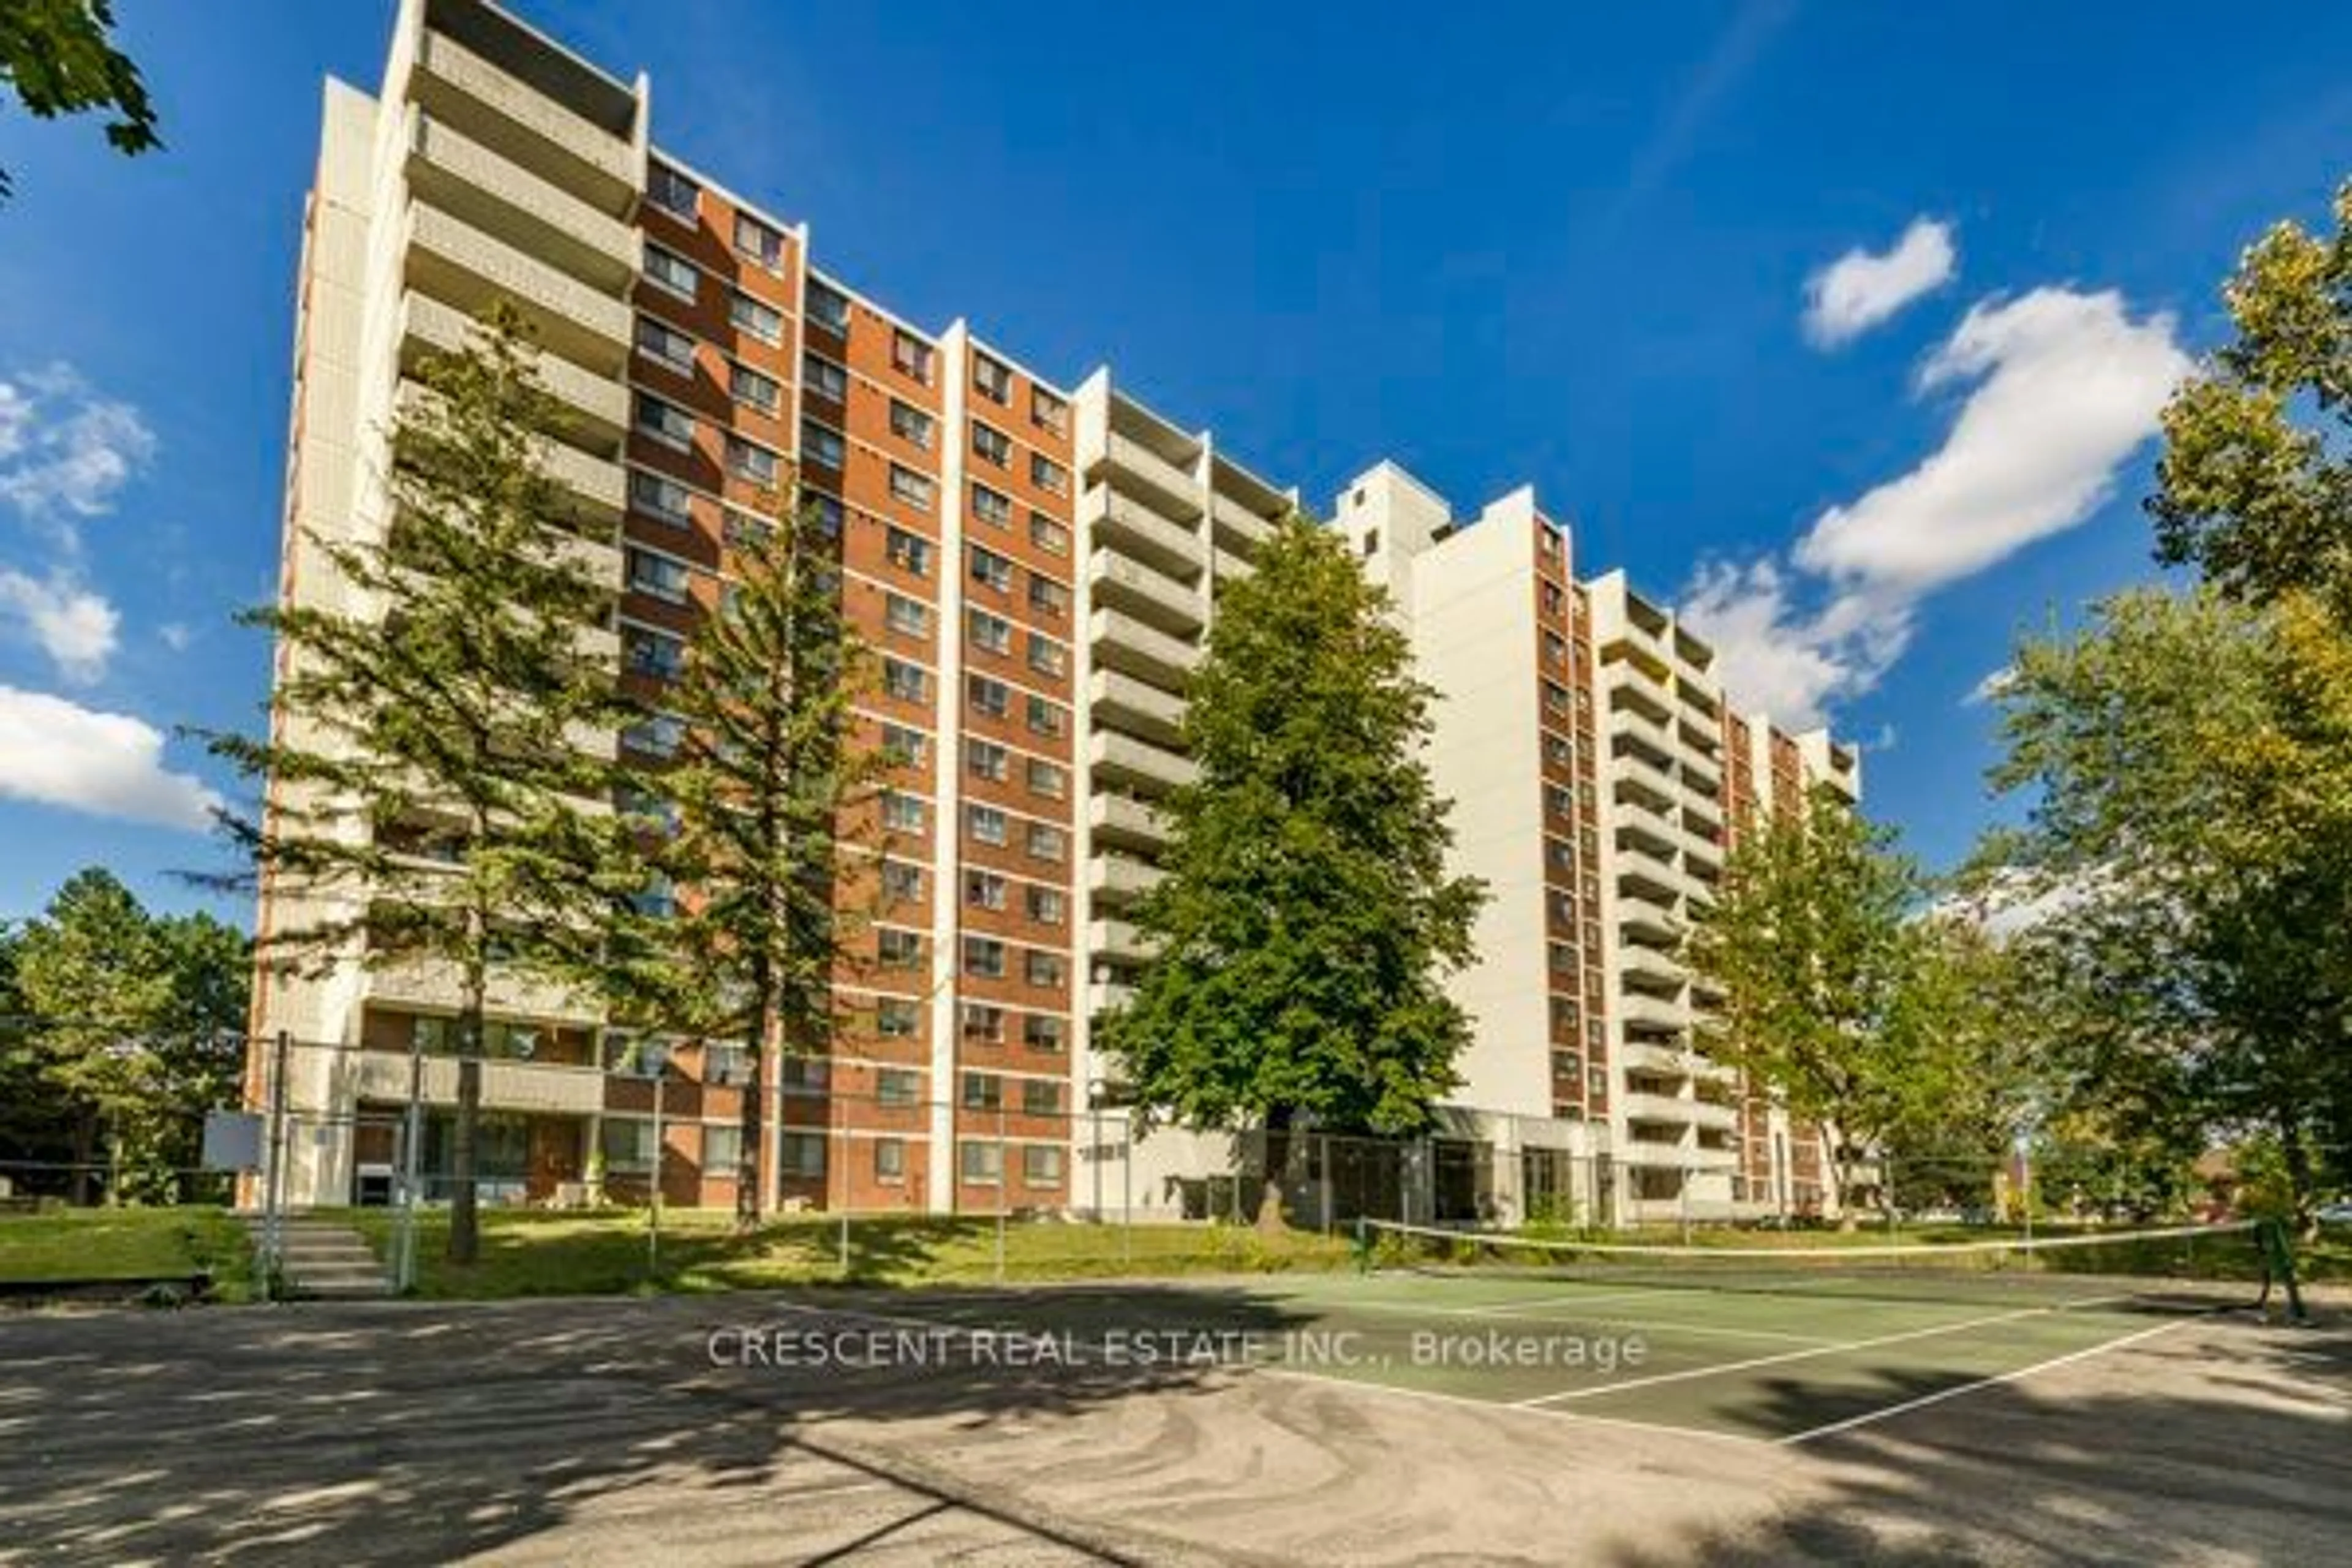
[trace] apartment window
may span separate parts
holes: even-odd
[[[1573,976],[1577,970],[1577,955],[1575,948],[1570,942],[1551,942],[1547,944],[1549,967],[1554,973]]]
[[[1058,1188],[1064,1181],[1064,1152],[1060,1147],[1047,1144],[1028,1144],[1023,1148],[1023,1177],[1025,1185],[1036,1188]]]
[[[963,972],[969,976],[996,979],[1004,977],[1006,969],[1004,942],[991,938],[968,936],[963,939]]]
[[[976,353],[974,359],[973,382],[975,388],[989,400],[1003,405],[1009,404],[1012,393],[1012,374],[1005,364],[984,353]]]
[[[915,833],[920,833],[926,826],[925,805],[921,798],[893,790],[883,793],[882,814],[886,826],[890,830]]]
[[[839,403],[845,399],[847,388],[847,373],[843,367],[813,353],[803,354],[802,372],[804,384],[812,395],[829,402]]]
[[[883,685],[886,694],[897,700],[917,703],[926,702],[929,697],[929,679],[928,672],[920,666],[887,655],[883,661]]]
[[[930,626],[930,609],[920,601],[889,591],[886,594],[885,622],[888,631],[916,637],[928,637]]]
[[[1568,646],[1565,638],[1556,632],[1545,631],[1542,637],[1543,655],[1547,661],[1558,667],[1565,667],[1568,661]]]
[[[646,245],[645,251],[645,272],[648,280],[666,290],[690,302],[697,298],[701,275],[698,269],[684,258],[657,246]]]
[[[974,674],[968,678],[967,690],[969,703],[973,711],[992,718],[1002,719],[1008,715],[1011,700],[1011,689],[1003,682],[989,677]]]
[[[987,425],[975,421],[971,426],[972,449],[977,456],[999,468],[1009,468],[1011,460],[1012,446],[1009,437]]]
[[[803,507],[818,534],[828,540],[838,539],[842,533],[845,518],[843,504],[838,498],[820,492],[811,492],[803,499]]]
[[[1069,589],[1062,584],[1033,574],[1029,581],[1028,598],[1031,607],[1037,612],[1056,618],[1066,615],[1069,605]]]
[[[1032,483],[1040,489],[1054,494],[1065,493],[1068,483],[1068,471],[1061,464],[1041,454],[1032,453],[1030,469]]]
[[[889,426],[894,435],[923,450],[930,450],[934,440],[936,422],[930,415],[907,403],[894,398],[889,407]]]
[[[1002,1182],[1002,1144],[981,1140],[963,1140],[959,1142],[959,1167],[961,1178],[966,1184],[994,1185]]]
[[[1031,668],[1044,675],[1058,678],[1066,672],[1067,649],[1061,644],[1032,632],[1028,644],[1027,661]]]
[[[971,643],[982,650],[999,655],[1010,654],[1013,636],[1013,626],[1010,621],[975,605],[968,611],[968,631]]]
[[[1066,963],[1060,954],[1041,951],[1030,951],[1024,957],[1024,978],[1029,986],[1044,988],[1059,988],[1066,983]]]
[[[888,486],[892,498],[903,504],[919,510],[929,511],[933,507],[935,491],[932,479],[895,463],[889,467]]]
[[[921,962],[921,937],[917,931],[890,928],[878,928],[877,942],[877,961],[885,968],[918,968]]]
[[[782,386],[775,378],[740,363],[730,364],[730,393],[735,402],[761,413],[772,416],[780,412],[782,404]]]
[[[740,479],[766,489],[772,489],[777,485],[781,469],[781,460],[776,451],[731,433],[726,438],[726,464],[730,472]]]
[[[1010,559],[975,544],[970,551],[970,574],[972,580],[1000,592],[1011,592],[1013,577],[1013,563]]]
[[[811,466],[838,470],[844,467],[845,452],[843,437],[831,428],[809,420],[803,420],[802,427],[802,445],[803,459]]]
[[[601,1125],[599,1148],[607,1170],[635,1173],[649,1172],[654,1168],[656,1147],[651,1119],[606,1118]]]
[[[877,1183],[894,1183],[903,1181],[906,1174],[906,1148],[904,1140],[897,1138],[880,1138],[873,1142],[874,1175]]]
[[[1570,700],[1569,689],[1556,682],[1546,680],[1543,684],[1543,700],[1546,710],[1555,715],[1567,715],[1570,709]]]
[[[1044,824],[1033,823],[1028,826],[1026,832],[1026,851],[1032,858],[1053,863],[1060,863],[1066,854],[1066,836],[1061,829]]]
[[[694,181],[667,164],[653,163],[648,167],[648,197],[654,205],[674,216],[691,220],[696,216],[700,188]]]
[[[876,1099],[880,1105],[895,1107],[911,1106],[919,1101],[920,1086],[919,1075],[911,1070],[884,1068],[877,1071],[876,1080]],[[916,1005],[912,1003],[904,1003],[911,1011]]]
[[[1063,798],[1066,790],[1066,773],[1061,766],[1043,759],[1032,758],[1025,764],[1026,781],[1031,792],[1045,797],[1057,800]]]
[[[892,353],[892,366],[901,374],[921,384],[929,384],[931,381],[933,351],[930,345],[902,329],[896,329],[893,333]]]
[[[703,1065],[703,1081],[709,1084],[721,1086],[741,1084],[748,1075],[749,1053],[742,1046],[713,1043],[705,1047]]]
[[[888,530],[886,543],[886,554],[890,563],[915,575],[928,576],[932,547],[929,542],[917,535],[892,525]]]
[[[685,563],[633,546],[626,552],[627,584],[633,590],[677,605],[689,603],[692,572]]]
[[[640,432],[661,444],[680,451],[690,450],[696,429],[695,421],[682,410],[659,399],[640,393],[636,400],[636,426]]]
[[[637,352],[679,374],[692,374],[695,342],[692,337],[649,317],[641,316],[636,319],[635,342]]]
[[[623,628],[625,668],[632,673],[661,680],[674,680],[683,673],[685,645],[683,638],[632,624]]]
[[[739,331],[772,345],[781,345],[783,340],[783,318],[778,310],[739,290],[732,293],[730,305],[730,320]]]
[[[966,873],[965,902],[971,907],[1001,912],[1005,907],[1008,886],[1007,879],[1001,875],[984,870],[972,870]]]
[[[1003,783],[1008,775],[1010,753],[1005,747],[995,742],[972,737],[966,742],[967,771],[973,776],[995,783]]]
[[[1007,837],[1007,818],[1003,810],[977,803],[967,805],[967,824],[970,834],[975,842],[992,846],[1004,846]]]
[[[1060,1018],[1044,1015],[1031,1015],[1026,1018],[1024,1027],[1024,1044],[1031,1049],[1057,1053],[1063,1050],[1065,1044],[1064,1023]]]
[[[785,1131],[781,1136],[781,1169],[784,1175],[810,1179],[824,1177],[826,1166],[826,1136],[821,1133]]]
[[[1566,785],[1553,784],[1545,785],[1546,808],[1551,816],[1565,818],[1573,815],[1574,798],[1572,790]]]
[[[975,481],[971,489],[971,511],[978,521],[998,527],[1009,527],[1012,521],[1013,505],[1009,498]]]
[[[961,1015],[961,1037],[967,1041],[1002,1043],[1003,1037],[1003,1009],[987,1005],[968,1003],[963,1005]]]
[[[1023,1081],[1022,1110],[1024,1114],[1035,1116],[1050,1116],[1059,1114],[1062,1108],[1060,1084],[1053,1079],[1031,1079]]]
[[[1066,555],[1070,548],[1070,533],[1066,528],[1044,513],[1033,510],[1029,516],[1029,531],[1032,542],[1039,549],[1055,555]]]
[[[739,253],[770,271],[782,271],[783,236],[775,228],[747,214],[738,213],[734,226],[734,247]]]
[[[1543,744],[1545,758],[1553,765],[1567,767],[1572,763],[1573,753],[1570,742],[1563,736],[1548,732],[1544,736]]]
[[[629,494],[633,507],[641,513],[675,526],[688,526],[691,523],[690,493],[685,486],[676,481],[644,469],[631,469],[629,476]]]
[[[1033,694],[1026,697],[1026,726],[1033,733],[1050,738],[1057,738],[1065,733],[1067,721],[1066,711],[1057,704],[1043,697]]]
[[[929,738],[922,731],[895,723],[887,722],[882,725],[882,752],[887,762],[898,766],[921,766],[927,760]]]
[[[830,286],[812,279],[806,286],[806,310],[809,321],[836,333],[846,332],[850,320],[850,305],[847,297]]]
[[[1057,435],[1066,433],[1067,405],[1065,400],[1041,387],[1032,387],[1031,416],[1033,423]]]
[[[788,1089],[821,1092],[828,1087],[830,1076],[830,1063],[825,1058],[787,1055],[781,1059],[782,1086]]]
[[[1548,616],[1558,616],[1563,613],[1565,606],[1565,595],[1558,584],[1547,582],[1541,585],[1541,603],[1544,613]]]
[[[629,725],[622,732],[622,742],[633,751],[654,757],[673,756],[683,742],[686,730],[683,721],[671,714],[654,714]]]
[[[1608,1080],[1605,1069],[1595,1067],[1588,1069],[1587,1085],[1589,1098],[1595,1101],[1604,1101],[1608,1089]]]
[[[976,1110],[997,1110],[1003,1104],[1003,1079],[996,1074],[974,1071],[967,1071],[961,1075],[960,1099],[963,1108]]]
[[[880,880],[886,901],[893,903],[910,903],[921,901],[924,872],[920,867],[910,863],[885,859],[881,866]]]

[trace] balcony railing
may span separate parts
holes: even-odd
[[[1095,778],[1116,786],[1122,784],[1161,794],[1192,783],[1198,776],[1197,765],[1181,754],[1115,731],[1096,731],[1089,746],[1089,762]]]
[[[1201,596],[1194,589],[1140,561],[1098,548],[1088,560],[1088,583],[1094,603],[1120,610],[1179,637],[1197,633],[1206,622]]]
[[[619,381],[594,374],[562,358],[541,353],[533,356],[541,386],[561,405],[562,419],[555,434],[598,457],[617,455],[629,421],[627,391]],[[415,374],[427,355],[462,353],[470,343],[471,322],[464,313],[433,298],[410,290],[403,300],[401,358],[403,371]]]
[[[423,112],[412,110],[407,174],[413,191],[543,261],[610,294],[624,291],[640,266],[639,231]]]
[[[601,127],[443,35],[428,31],[421,41],[409,95],[428,110],[480,140],[508,147],[534,172],[616,217],[628,212],[640,186],[637,154],[630,141]]]
[[[1115,609],[1097,608],[1089,621],[1089,637],[1094,645],[1095,662],[1101,667],[1118,669],[1178,691],[1200,661],[1201,653],[1198,646],[1164,633]]]
[[[601,375],[617,378],[629,353],[633,317],[628,306],[421,199],[411,205],[406,238],[406,281],[470,316],[500,297],[512,301],[532,324],[541,346]]]

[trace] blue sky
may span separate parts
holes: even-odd
[[[2297,7],[2292,26],[2227,30],[2184,6],[1703,5],[1418,8],[1194,5],[1179,24],[1145,7],[537,4],[524,13],[612,68],[652,72],[657,140],[777,212],[812,223],[820,262],[921,321],[962,315],[1032,364],[1073,380],[1107,359],[1128,384],[1319,504],[1364,464],[1394,456],[1466,510],[1524,480],[1575,528],[1583,569],[1622,564],[1655,595],[1701,610],[1746,682],[1787,713],[1818,708],[1867,745],[1870,801],[1932,862],[1958,856],[1984,821],[1992,713],[1966,696],[2005,660],[2011,634],[2151,573],[2141,516],[2152,412],[2170,377],[2221,332],[2216,286],[2246,240],[2281,215],[2315,222],[2352,162],[2352,8]],[[227,616],[268,594],[275,568],[296,245],[324,73],[373,83],[390,5],[120,3],[121,32],[158,95],[168,151],[131,163],[105,151],[95,125],[0,114],[0,155],[18,191],[0,215],[0,917],[27,913],[78,866],[106,862],[161,904],[197,901],[169,873],[221,863],[205,837],[179,826],[216,778],[172,726],[251,723],[265,687],[266,648]]]

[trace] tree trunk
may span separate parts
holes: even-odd
[[[481,1055],[484,1044],[487,978],[487,921],[478,904],[468,914],[468,952],[466,960],[457,1045],[457,1094],[451,1140],[451,1214],[446,1256],[452,1265],[471,1266],[478,1256],[478,1198],[476,1176],[476,1139],[481,1094]]]
[[[751,1072],[744,1087],[736,1187],[735,1223],[740,1231],[754,1228],[761,1223],[764,1209],[762,1152],[767,1132],[765,1102],[768,1095],[770,1037],[773,1031],[774,1008],[772,963],[764,953],[754,955],[751,965],[751,981],[754,993],[751,1037],[747,1043]]]
[[[2315,1183],[2310,1152],[2298,1120],[2292,1109],[2282,1108],[2274,1114],[2281,1138],[2282,1152],[2289,1184],[2293,1222],[2298,1232],[2308,1234]]]
[[[91,1206],[92,1162],[94,1157],[97,1132],[95,1110],[86,1105],[76,1111],[73,1127],[70,1192],[73,1207]]]

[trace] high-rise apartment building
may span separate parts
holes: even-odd
[[[1298,499],[1098,372],[1057,386],[960,321],[934,331],[895,315],[817,263],[812,236],[653,145],[649,84],[616,79],[483,0],[402,0],[380,89],[328,83],[318,170],[306,211],[280,594],[293,603],[347,599],[312,540],[382,535],[388,427],[423,356],[459,345],[469,317],[498,298],[520,308],[566,419],[546,453],[584,554],[612,584],[611,622],[585,635],[650,716],[581,743],[656,767],[679,737],[661,701],[699,620],[724,602],[730,544],[771,492],[794,486],[838,535],[845,605],[880,665],[858,719],[861,742],[888,753],[887,788],[871,806],[883,900],[828,1056],[778,1060],[760,1167],[771,1201],[865,1211],[1090,1208],[1080,1116],[1105,1077],[1088,1027],[1150,956],[1126,914],[1159,876],[1162,800],[1193,775],[1180,742],[1184,687],[1229,583]],[[1769,810],[1817,776],[1853,784],[1852,752],[1731,714],[1711,677],[1712,653],[1614,576],[1578,580],[1569,535],[1520,490],[1458,527],[1442,499],[1385,463],[1343,493],[1336,516],[1375,577],[1391,587],[1441,704],[1434,766],[1454,806],[1460,860],[1497,889],[1460,994],[1479,1025],[1461,1099],[1528,1126],[1529,1184],[1644,1214],[1652,1205],[1799,1203],[1822,1165],[1762,1095],[1738,1093],[1687,1047],[1695,994],[1672,943],[1747,803]],[[747,1046],[673,1046],[614,1030],[587,999],[507,977],[494,993],[478,1166],[493,1195],[559,1199],[589,1184],[708,1205],[731,1204]],[[339,1202],[383,1190],[418,1046],[425,1171],[442,1167],[456,1075],[445,1046],[456,979],[427,965],[363,966],[357,953],[325,978],[260,976],[257,1035],[293,1037],[286,1100],[310,1131],[289,1144],[289,1191],[297,1202]],[[264,931],[310,916],[264,887]],[[270,1066],[258,1050],[248,1087],[261,1100]]]

